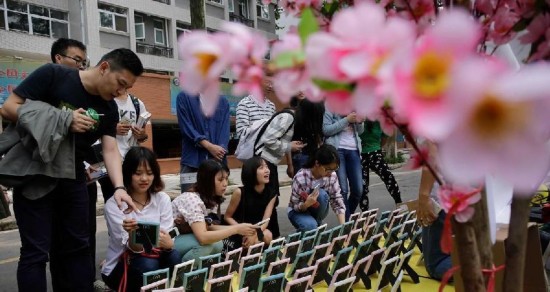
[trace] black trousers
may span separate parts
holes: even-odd
[[[362,175],[363,185],[363,191],[360,203],[361,210],[364,211],[369,209],[369,200],[368,196],[369,190],[369,170],[374,171],[383,181],[389,193],[394,200],[396,204],[402,202],[400,191],[399,187],[395,179],[383,157],[382,151],[380,150],[370,152],[361,154]]]

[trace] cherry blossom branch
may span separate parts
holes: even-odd
[[[400,131],[404,135],[406,139],[412,146],[415,151],[420,155],[422,153],[416,142],[408,130],[405,126],[396,122],[393,116],[389,111],[389,108],[385,107],[382,110],[385,117],[389,119]],[[441,186],[443,185],[443,181],[437,173],[426,157],[421,157],[423,163],[428,169],[435,179],[437,183]]]

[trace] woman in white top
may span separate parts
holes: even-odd
[[[180,263],[181,257],[177,251],[173,249],[174,243],[168,232],[173,226],[173,219],[170,198],[166,193],[160,191],[165,187],[160,175],[160,168],[155,155],[151,150],[143,147],[132,147],[127,153],[122,166],[124,183],[128,193],[140,211],[124,214],[118,206],[114,198],[110,198],[105,205],[105,216],[109,234],[109,243],[106,262],[101,271],[104,282],[112,289],[120,291],[139,291],[143,281],[143,273],[164,268],[172,269],[174,265]],[[132,239],[138,227],[137,221],[158,223],[160,227],[158,246],[154,246],[154,242],[142,244],[135,244]],[[125,267],[126,262],[130,263]]]
[[[213,224],[211,213],[223,202],[223,196],[227,187],[229,170],[222,164],[212,159],[202,161],[197,172],[197,181],[190,191],[183,193],[172,202],[173,212],[176,224],[181,234],[175,238],[175,248],[182,256],[182,261],[186,261],[194,259],[197,263],[200,257],[222,252],[223,245],[222,240],[235,234],[239,234],[245,236],[250,236],[255,234],[258,227],[248,223],[244,223],[228,226],[224,226]]]

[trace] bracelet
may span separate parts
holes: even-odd
[[[118,186],[114,188],[114,192],[118,191],[116,190],[123,189],[121,190],[127,191],[126,187],[122,186]]]

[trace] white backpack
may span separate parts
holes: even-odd
[[[255,155],[257,151],[263,147],[263,145],[257,145],[260,139],[267,128],[267,127],[276,116],[282,113],[289,113],[294,116],[293,112],[286,110],[284,110],[275,114],[269,119],[263,119],[256,121],[247,129],[243,132],[238,143],[237,147],[235,151],[235,155],[239,160],[244,161],[251,158]],[[293,127],[293,122],[285,133]]]

